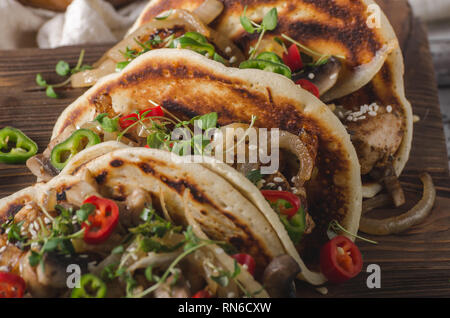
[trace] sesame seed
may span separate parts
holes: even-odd
[[[277,183],[280,183],[284,181],[283,179],[279,177],[275,177],[273,180]]]
[[[232,52],[232,50],[230,46],[227,46],[225,49],[225,53],[228,54]]]
[[[313,73],[309,73],[308,76],[308,78],[312,80],[313,79],[315,78],[315,74]]]
[[[277,190],[280,191],[282,191],[282,187],[280,186],[278,186]]]
[[[234,64],[237,60],[236,56],[232,56],[229,61],[229,62],[233,64],[233,62]]]
[[[0,248],[0,253],[2,253],[6,250],[6,246],[4,246]]]
[[[271,182],[266,184],[268,185],[266,186],[271,187],[275,187],[275,184]]]
[[[386,108],[386,111],[389,113],[391,113],[393,109],[392,110],[392,106],[388,105]]]

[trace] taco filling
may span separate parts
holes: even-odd
[[[231,166],[248,178],[257,187],[279,216],[294,244],[301,250],[302,237],[311,233],[316,225],[308,212],[307,193],[304,185],[311,177],[314,171],[314,161],[311,154],[316,146],[312,143],[307,146],[303,138],[284,131],[279,131],[278,135],[279,147],[279,169],[270,174],[261,174],[261,168],[269,164],[264,164],[260,161],[249,163],[250,149],[256,150],[249,143],[248,132],[251,128],[258,132],[257,128],[253,127],[253,122],[248,125],[238,123],[217,127],[217,113],[211,113],[186,120],[181,120],[160,106],[156,105],[145,110],[122,116],[109,117],[106,113],[98,115],[95,121],[83,124],[81,128],[72,133],[70,137],[58,144],[54,144],[41,155],[36,156],[30,159],[27,164],[39,178],[47,181],[57,175],[59,171],[63,170],[73,156],[85,149],[100,142],[113,141],[119,141],[133,147],[143,147],[166,150],[181,155],[193,154],[198,155],[204,155],[208,149],[212,150],[210,155],[214,157],[217,140],[211,130],[216,129],[216,133],[221,133],[223,144],[223,152],[226,156],[234,148]],[[189,141],[173,139],[173,130],[180,127],[185,128],[184,132],[189,131]],[[193,131],[195,123],[201,123],[203,129],[210,132],[211,138],[206,138],[202,135],[194,135]],[[238,156],[243,154],[248,161],[238,164]]]

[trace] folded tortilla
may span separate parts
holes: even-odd
[[[246,54],[249,50],[258,40],[258,33],[248,34],[243,28],[240,22],[240,17],[247,6],[246,15],[259,24],[262,20],[265,14],[275,6],[278,11],[278,25],[276,29],[267,33],[260,47],[261,52],[266,50],[273,51],[274,42],[273,38],[285,34],[316,52],[328,55],[343,56],[344,72],[341,72],[337,84],[321,98],[327,101],[347,95],[359,89],[369,82],[381,68],[389,53],[399,46],[394,32],[388,20],[382,11],[373,0],[309,1],[251,1],[221,0],[224,6],[223,12],[211,25],[217,32],[226,35]],[[139,27],[165,12],[175,9],[182,9],[193,11],[201,6],[206,0],[151,0],[128,33],[135,31]],[[374,12],[379,16],[380,27],[374,27],[369,23]]]
[[[256,127],[267,128],[278,128],[303,137],[317,168],[317,173],[306,185],[309,212],[316,223],[318,236],[314,236],[308,244],[317,252],[317,247],[326,240],[326,228],[331,220],[337,220],[351,232],[356,233],[359,225],[362,201],[360,170],[356,154],[345,128],[327,106],[283,76],[258,70],[241,70],[227,67],[188,50],[161,49],[146,53],[135,60],[122,72],[104,78],[66,109],[57,121],[53,133],[53,138],[57,138],[59,134],[70,132],[92,120],[100,113],[108,113],[112,116],[130,113],[148,108],[151,104],[149,100],[156,102],[167,110],[184,118],[214,112],[218,112],[218,122],[221,126],[238,122],[250,122],[253,115],[257,116]],[[295,250],[277,216],[260,195],[258,189],[247,182],[239,191],[272,221],[278,223],[274,225],[286,249]],[[229,173],[209,167],[236,186],[241,184],[238,179],[228,177]],[[78,164],[71,164],[63,171],[76,169],[84,160],[81,155],[71,159]],[[92,149],[91,153],[102,153],[102,144]],[[317,279],[313,281],[317,283],[322,279]]]

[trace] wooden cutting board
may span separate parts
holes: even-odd
[[[438,196],[432,213],[425,222],[400,235],[381,237],[369,237],[378,241],[379,245],[373,245],[362,242],[358,243],[363,255],[364,263],[363,271],[358,277],[343,285],[330,287],[327,297],[373,297],[450,296],[450,181],[447,161],[447,157],[436,83],[425,30],[421,22],[414,18],[405,0],[391,1],[386,0],[382,3],[399,37],[404,52],[406,68],[405,78],[407,95],[413,106],[414,112],[421,120],[415,124],[414,141],[410,159],[401,179],[407,195],[407,205],[404,210],[408,209],[420,199],[422,187],[417,175],[422,171],[427,171],[432,175],[438,191]],[[62,80],[54,73],[54,67],[58,60],[65,60],[74,65],[82,47],[66,47],[53,50],[25,49],[14,51],[0,51],[0,127],[10,125],[20,129],[37,142],[42,152],[49,141],[52,129],[56,119],[63,109],[82,94],[84,90],[67,88],[59,91],[61,99],[49,99],[35,83],[35,74],[40,73],[51,83]],[[24,166],[9,166],[0,164],[0,198],[33,184],[34,178]],[[368,264],[378,264],[381,270],[381,289],[369,289],[365,283],[369,275],[366,271]],[[91,64],[108,49],[110,45],[86,46],[86,61]],[[301,285],[300,296],[320,296],[313,288]],[[384,215],[392,215],[400,211],[383,210],[376,213]]]

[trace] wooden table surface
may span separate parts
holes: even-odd
[[[405,1],[387,1],[383,3],[401,41],[406,63],[406,72],[405,77],[407,96],[413,105],[414,113],[422,119],[415,124],[414,141],[410,159],[401,179],[407,195],[407,205],[403,210],[410,208],[420,199],[422,187],[417,175],[422,171],[428,171],[433,177],[438,193],[435,206],[430,216],[425,222],[400,235],[381,237],[371,237],[379,242],[378,246],[360,242],[358,244],[363,254],[364,264],[363,271],[358,277],[343,285],[330,287],[327,297],[373,297],[450,296],[450,182],[444,136],[436,83],[425,30],[422,24],[413,17]],[[68,88],[59,91],[61,99],[49,99],[35,83],[35,74],[40,73],[51,83],[62,80],[54,73],[54,66],[59,59],[75,64],[81,47],[66,47],[53,50],[25,49],[14,51],[0,51],[0,127],[10,125],[21,129],[39,144],[40,152],[44,150],[50,138],[52,128],[61,111],[81,94],[84,90]],[[0,199],[33,183],[35,179],[24,166],[9,166],[0,164]],[[378,264],[381,269],[381,289],[369,289],[365,283],[369,274],[365,272],[368,264]],[[91,64],[104,53],[109,46],[86,46],[86,61]],[[320,296],[312,288],[301,285],[299,296]],[[391,215],[400,211],[384,210],[377,212],[384,215]]]

